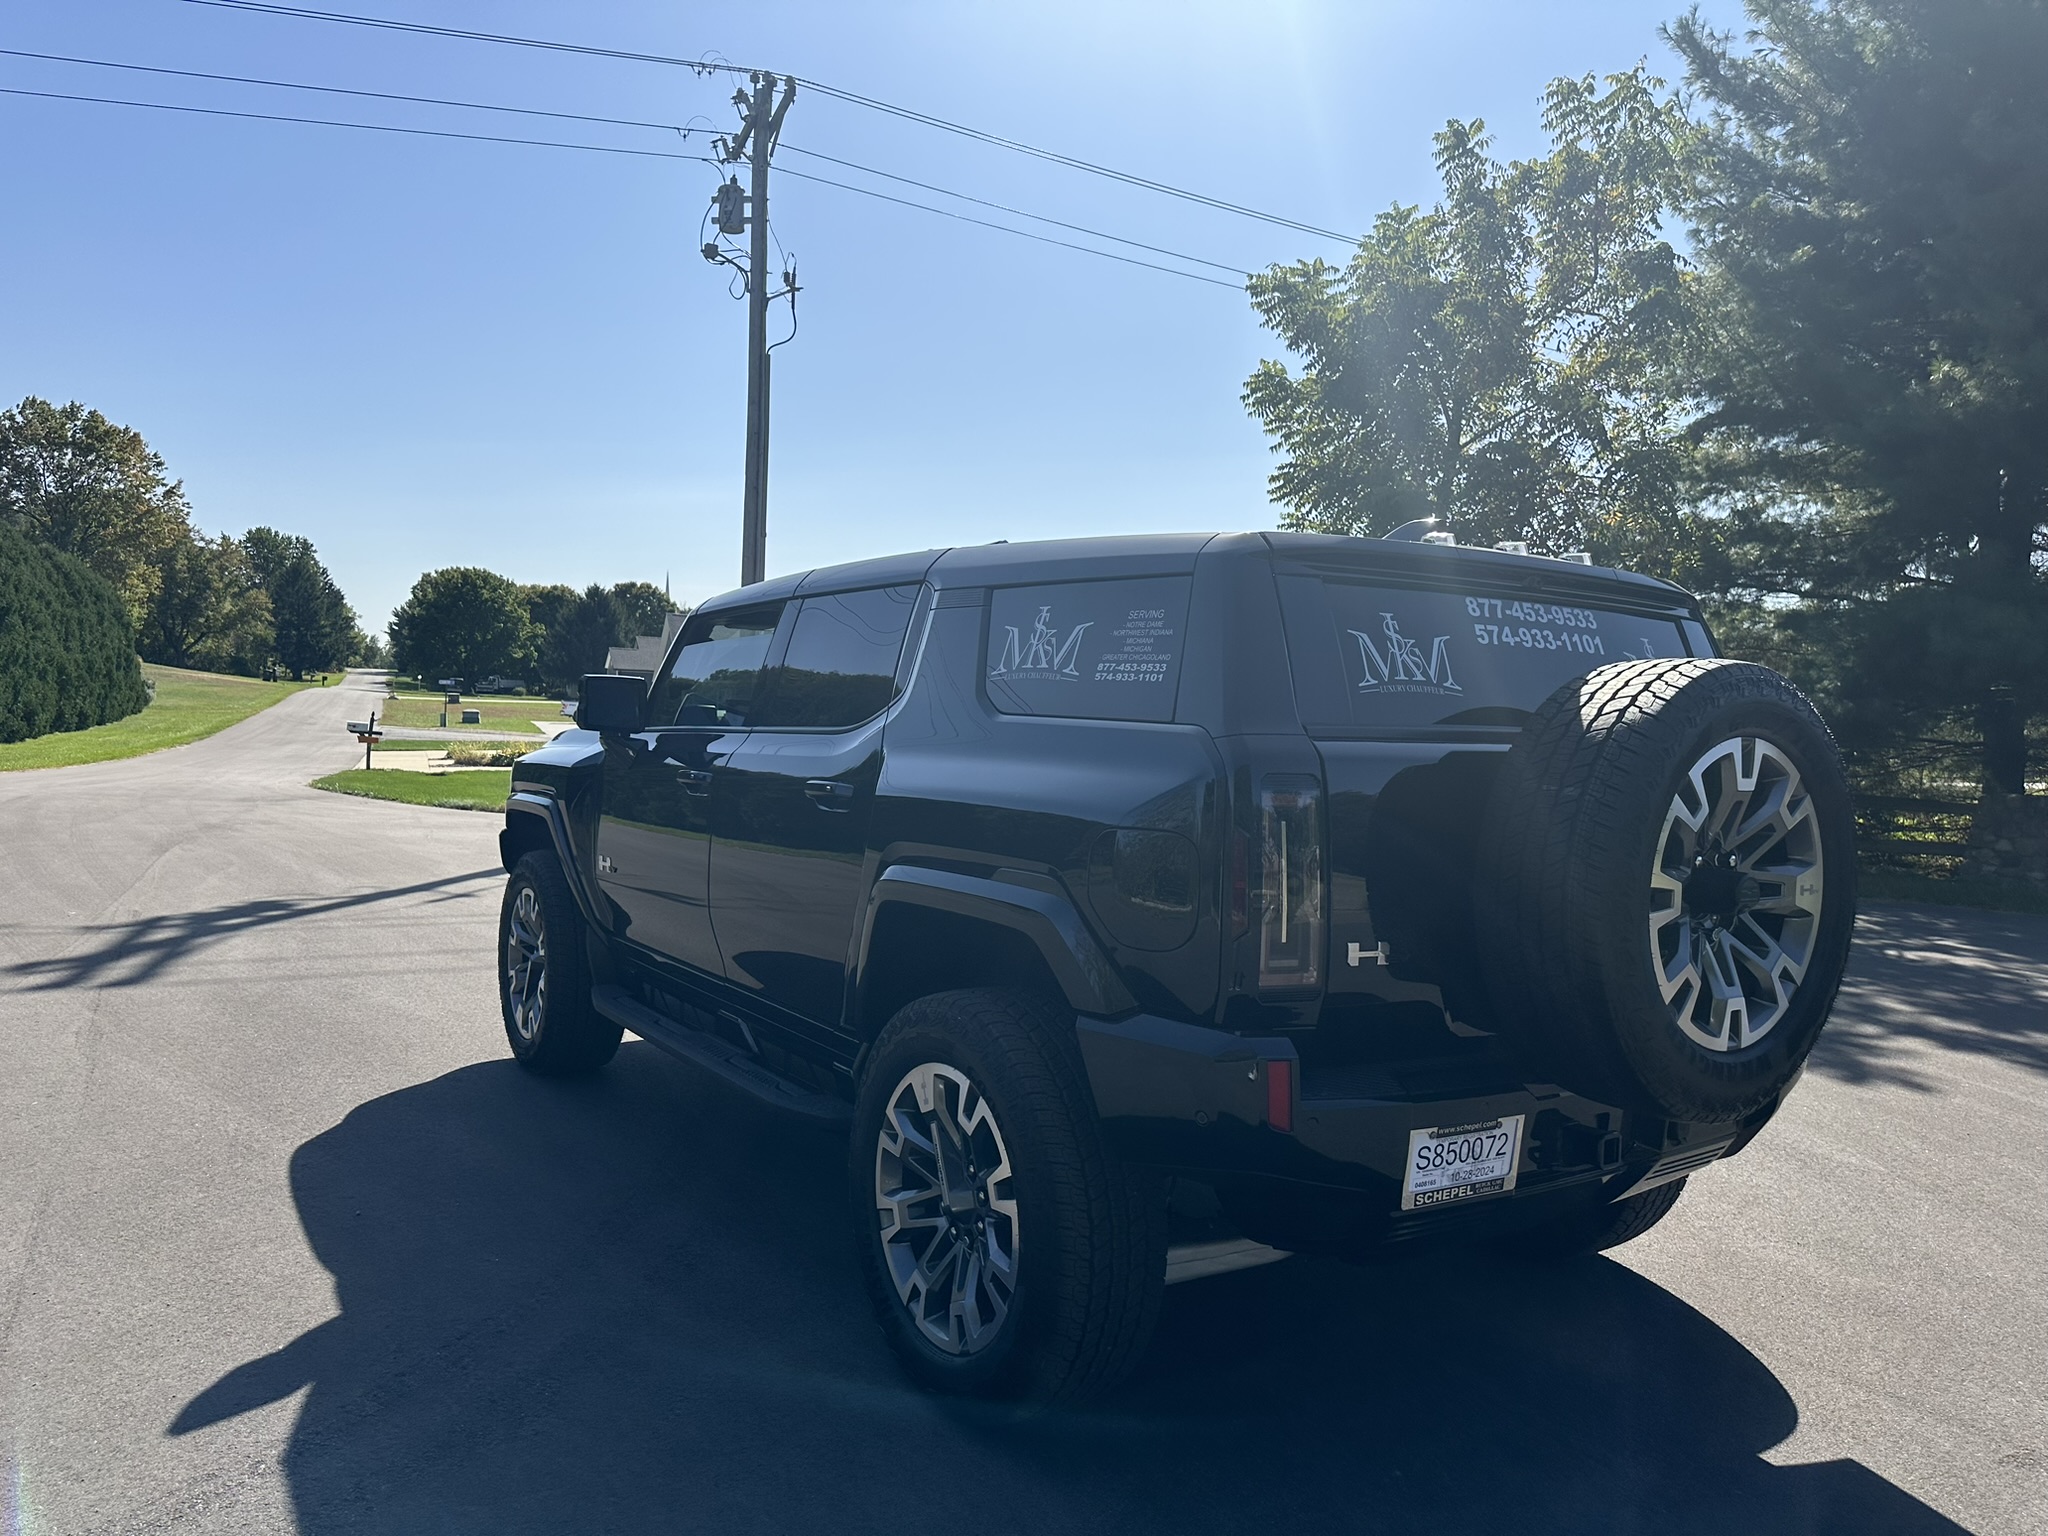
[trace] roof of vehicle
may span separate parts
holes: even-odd
[[[1483,548],[1296,532],[1221,533],[1205,532],[1101,536],[1056,540],[1008,542],[920,551],[786,574],[708,599],[699,611],[721,611],[808,593],[930,581],[936,586],[1019,585],[1074,578],[1082,565],[1090,578],[1173,574],[1191,571],[1198,556],[1217,541],[1252,552],[1263,550],[1285,563],[1306,568],[1427,577],[1444,573],[1447,561],[1490,581],[1565,591],[1600,586],[1611,592],[1617,582],[1637,588],[1642,601],[1692,606],[1690,596],[1671,584],[1639,573]]]

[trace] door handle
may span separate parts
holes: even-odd
[[[713,775],[709,770],[697,769],[681,769],[677,775],[678,781],[683,787],[685,793],[694,796],[708,795]]]
[[[850,803],[854,795],[854,785],[845,782],[827,779],[808,780],[803,791],[821,809],[829,811],[845,811],[850,809]]]

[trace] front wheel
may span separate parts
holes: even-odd
[[[504,1029],[514,1058],[526,1069],[546,1076],[569,1076],[592,1071],[609,1061],[621,1043],[622,1029],[592,1008],[590,966],[585,950],[585,924],[553,851],[533,851],[521,857],[510,875],[502,904],[499,940],[499,988]]]
[[[1016,993],[976,990],[933,995],[906,1006],[875,1040],[856,1107],[850,1154],[850,1197],[859,1264],[881,1327],[909,1374],[928,1388],[951,1393],[1073,1401],[1107,1390],[1137,1363],[1156,1319],[1164,1281],[1165,1207],[1161,1189],[1118,1162],[1103,1144],[1069,1016]]]

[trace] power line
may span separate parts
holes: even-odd
[[[673,152],[371,123],[284,114],[273,114],[0,86],[0,95],[112,105],[246,120],[331,127],[363,131],[663,159],[718,166],[723,163],[709,156]],[[1027,239],[1240,292],[1241,286],[1187,271],[1051,237],[784,167],[783,174]]]
[[[1007,150],[1225,212],[1355,246],[1361,244],[1359,238],[1262,211],[1041,148],[807,79],[801,83],[818,93]]]
[[[1362,242],[1356,237],[1052,151],[804,77],[793,77],[805,88],[835,99],[1027,156],[1217,210],[1355,246]],[[187,3],[217,8],[347,24],[406,33],[430,35],[688,68],[700,72],[752,73],[732,64],[438,26],[271,3],[266,0],[183,0]]]
[[[274,114],[7,87],[0,87],[0,94],[151,109],[228,118],[334,127],[354,130],[535,147],[544,147],[718,165],[712,157],[660,151],[471,133],[280,114]],[[1115,259],[1113,252],[1097,253]]]
[[[557,120],[648,129],[681,134],[716,131],[684,125],[362,89],[234,75],[73,56],[0,48],[0,55],[183,78],[426,105],[542,117]],[[997,211],[1243,277],[1245,269],[1055,218],[786,143],[777,146],[787,151]],[[904,205],[945,213],[911,201]]]
[[[1054,226],[1243,276],[1244,268],[1217,262],[1056,219],[836,157],[804,149],[789,142],[778,146],[786,151],[883,178],[934,193]],[[799,176],[803,174],[783,167],[784,173]]]
[[[785,166],[779,168],[779,174],[864,195],[903,206],[931,213],[1067,249],[1086,252],[1133,265],[1240,292],[1244,285],[1113,253],[981,219],[955,211],[931,206],[878,191],[828,179]]]
[[[207,72],[100,59],[0,48],[0,55],[192,79],[428,105],[517,114],[604,125],[643,128],[681,133],[717,131],[682,125],[414,95]]]
[[[690,68],[702,72],[752,73],[747,69],[722,61],[694,60],[586,45],[567,43],[267,3],[257,0],[184,0],[187,3],[302,19],[321,20],[378,29],[535,48],[544,50]]]

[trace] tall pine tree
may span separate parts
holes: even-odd
[[[2048,7],[2036,0],[1748,0],[1756,30],[1741,42],[1690,15],[1669,30],[1708,121],[1689,195],[1707,317],[1699,388],[1714,404],[1697,426],[1746,565],[1729,576],[1818,642],[1846,723],[1907,733],[1959,716],[1981,739],[1981,779],[1989,791],[2024,792],[2027,723],[2048,705],[2048,181]]]

